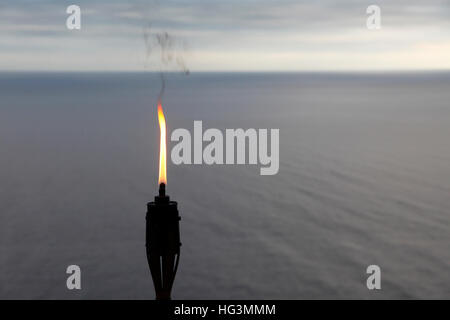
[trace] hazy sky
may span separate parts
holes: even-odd
[[[309,0],[285,1],[255,0],[223,1],[207,0],[175,1],[53,0],[1,0],[0,5],[0,70],[158,70],[161,66],[160,52],[155,47],[147,57],[144,35],[144,29],[153,34],[166,31],[173,37],[178,57],[182,57],[189,68],[194,71],[207,70],[283,70],[290,71],[313,70],[383,70],[450,69],[450,0],[369,0]],[[81,30],[67,30],[66,25],[66,7],[74,3],[81,7]],[[381,29],[376,31],[366,29],[366,9],[371,3],[381,7]]]

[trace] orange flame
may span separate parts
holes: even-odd
[[[158,100],[158,118],[160,129],[160,148],[159,171],[159,177],[158,184],[159,184],[163,183],[167,185],[166,169],[166,122],[161,103],[161,100]]]

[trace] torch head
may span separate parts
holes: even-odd
[[[146,245],[147,257],[154,284],[156,296],[157,299],[170,299],[170,295],[178,264],[181,244],[180,237],[179,222],[180,218],[177,207],[177,202],[173,201],[169,201],[169,197],[165,193],[165,184],[160,183],[159,195],[155,197],[155,201],[148,203],[147,207],[146,224]]]

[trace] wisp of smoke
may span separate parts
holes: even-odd
[[[159,54],[159,63],[161,83],[161,89],[158,98],[159,102],[161,100],[165,89],[165,72],[170,71],[180,71],[184,74],[189,76],[189,70],[186,66],[183,55],[186,49],[186,43],[170,35],[167,31],[157,32],[152,32],[151,25],[144,28],[144,33],[143,33],[146,51],[146,57],[148,61],[153,54]]]

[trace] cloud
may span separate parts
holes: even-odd
[[[435,68],[450,68],[449,63],[443,58],[448,51],[447,43],[450,39],[450,1],[430,0],[425,1],[385,0],[375,1],[382,9],[382,31],[368,31],[365,26],[366,16],[365,10],[373,1],[356,0],[322,1],[298,0],[294,1],[266,0],[217,1],[205,0],[179,1],[158,1],[80,0],[76,1],[46,0],[37,1],[5,0],[0,5],[0,69],[15,70],[66,70],[73,69],[94,70],[144,70],[145,46],[143,39],[143,28],[149,24],[155,32],[168,31],[174,36],[185,40],[191,49],[192,58],[189,64],[193,70],[279,70],[327,69],[343,68],[348,69],[375,68],[395,68],[389,60],[396,61],[398,56],[400,68],[412,69]],[[68,31],[65,26],[66,15],[65,10],[73,1],[82,8],[82,31]],[[436,59],[417,59],[421,52],[425,52],[430,55],[436,54]],[[361,64],[374,59],[373,63]]]

